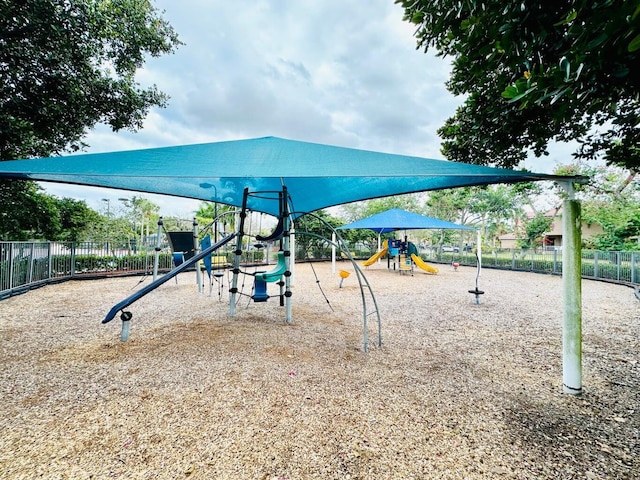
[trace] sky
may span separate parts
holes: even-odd
[[[125,132],[113,133],[105,126],[97,126],[86,139],[91,153],[274,136],[297,140],[438,159],[442,158],[437,130],[462,102],[444,88],[450,72],[450,60],[416,49],[415,27],[402,20],[403,10],[391,0],[190,0],[156,0],[155,4],[185,43],[174,54],[149,59],[136,78],[142,86],[154,84],[170,97],[167,108],[151,110],[142,129],[135,133]],[[137,193],[77,186],[46,184],[47,191],[54,195],[85,199],[90,207],[103,211],[121,204],[118,198],[129,198]],[[200,202],[138,193],[158,204],[162,215],[190,218]],[[545,159],[528,166],[537,172],[550,173],[558,160],[568,159],[569,154],[561,149]]]

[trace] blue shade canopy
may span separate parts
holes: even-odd
[[[338,229],[368,229],[379,233],[385,233],[399,230],[422,229],[450,229],[473,230],[473,228],[438,219],[399,209],[391,209],[340,227]]]
[[[281,191],[286,186],[291,199],[291,209],[295,216],[327,207],[366,199],[424,191],[466,186],[548,180],[568,180],[563,177],[408,156],[354,149],[269,137],[253,139],[126,151],[0,162],[0,178],[11,178],[115,188],[140,192],[157,193],[241,206],[245,186],[251,192]],[[247,205],[251,210],[279,215],[278,202],[266,195],[256,195],[249,198]]]

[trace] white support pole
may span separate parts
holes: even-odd
[[[200,248],[198,237],[198,225],[197,220],[195,217],[193,220],[193,237],[194,255],[198,255]],[[195,266],[196,272],[196,280],[198,287],[198,292],[202,294],[202,275],[200,267],[200,262],[196,262]]]
[[[563,201],[562,222],[563,228],[562,251],[563,307],[563,392],[576,395],[582,393],[582,309],[581,288],[582,284],[581,273],[581,223],[580,202],[574,198],[573,184],[568,182],[561,184],[567,193],[567,198]]]
[[[289,270],[291,274],[289,281],[289,285],[293,286],[295,282],[295,256],[296,248],[295,233],[295,229],[294,222],[290,220],[289,249],[291,253],[289,266]]]
[[[477,254],[478,270],[478,275],[481,275],[482,259],[482,241],[481,230],[479,229],[478,228],[477,233],[476,250]]]
[[[287,323],[292,323],[292,316],[291,287],[293,283],[293,273],[295,262],[295,233],[293,223],[287,213],[287,215],[284,220],[284,231],[283,246],[285,253],[285,271],[289,271],[289,275],[285,274],[285,314]],[[287,250],[291,254],[287,257]]]
[[[331,241],[332,241],[331,250],[331,256],[332,274],[336,274],[336,237],[335,232],[332,232]]]

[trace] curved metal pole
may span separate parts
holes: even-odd
[[[363,272],[360,268],[347,247],[346,243],[337,230],[320,217],[312,213],[306,212],[292,212],[296,214],[313,216],[330,229],[337,239],[335,243],[323,236],[310,232],[295,232],[299,235],[309,235],[323,240],[340,249],[350,261],[358,279],[361,294],[363,313],[363,351],[368,352],[368,316],[375,313],[377,317],[378,337],[378,347],[382,346],[382,329],[381,318],[376,299],[372,288]],[[370,312],[367,311],[367,302],[365,294],[365,288],[368,290],[372,301],[374,310]]]

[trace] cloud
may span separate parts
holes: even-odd
[[[164,123],[165,141],[188,143],[195,141],[258,137],[267,135],[375,149],[380,144],[395,152],[419,154],[418,144],[432,155],[440,149],[435,131],[460,103],[443,87],[450,71],[448,62],[417,50],[412,26],[402,20],[402,9],[387,0],[374,0],[366,3],[342,0],[252,1],[229,2],[197,0],[177,3],[169,0],[155,2],[186,44],[173,55],[149,60],[139,75],[142,84],[154,83],[171,97],[169,107],[156,113],[160,118],[151,119],[136,136],[152,138],[156,145],[165,144],[151,125]]]
[[[441,159],[440,140],[435,132],[461,103],[444,88],[450,69],[449,62],[416,49],[413,26],[402,20],[403,9],[389,0],[358,1],[354,0],[241,0],[234,2],[219,0],[191,0],[187,2],[156,0],[155,4],[176,30],[184,44],[172,55],[149,59],[137,77],[141,85],[155,84],[170,97],[168,108],[152,110],[141,131],[112,133],[106,127],[98,126],[87,138],[91,152],[108,151],[270,136]]]

